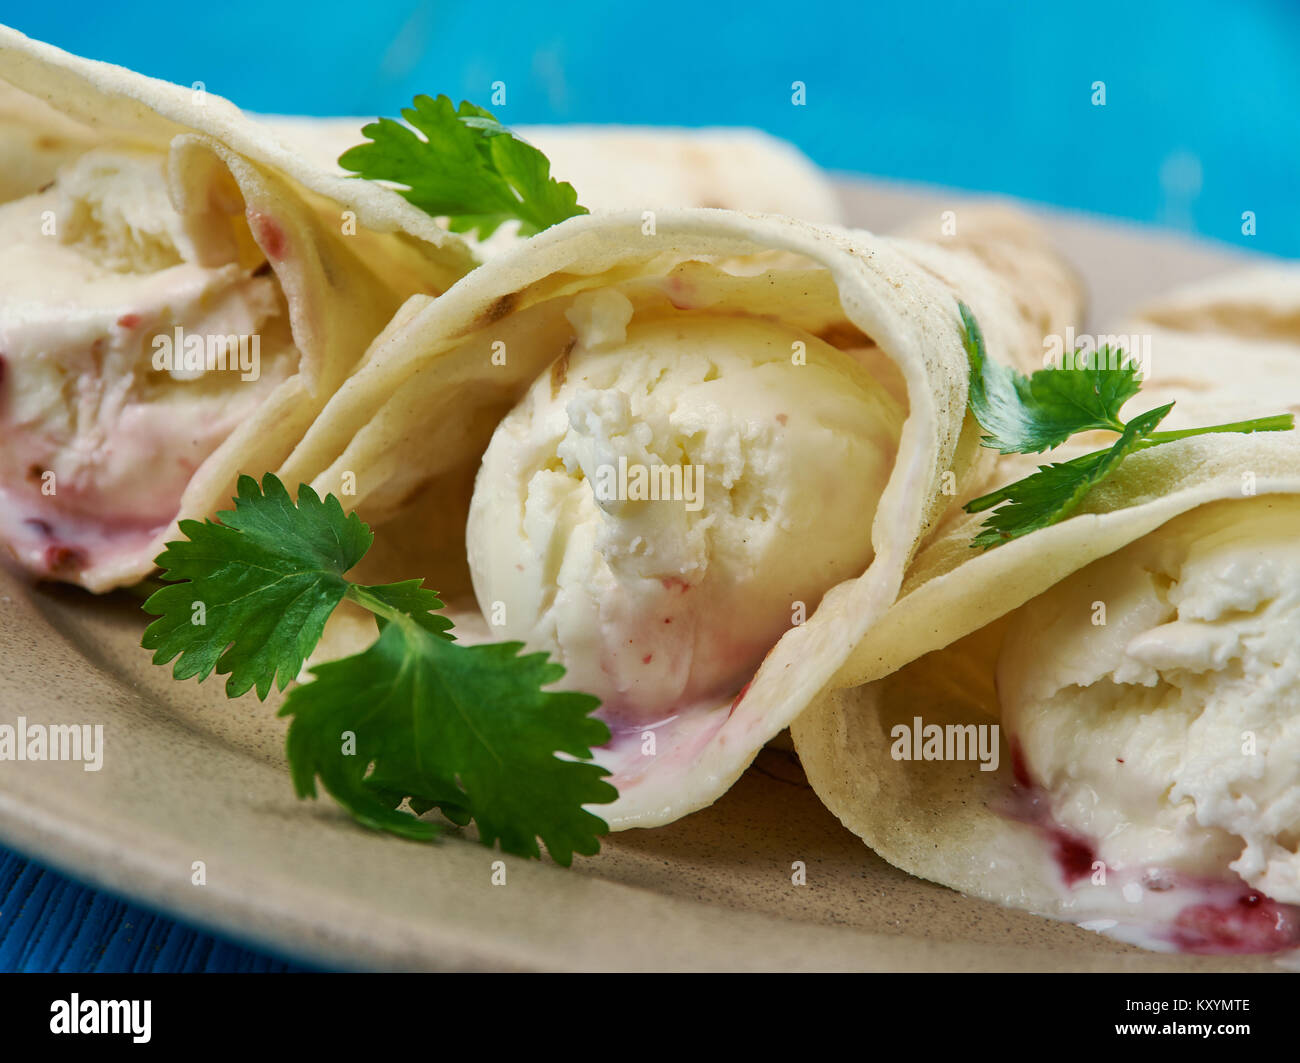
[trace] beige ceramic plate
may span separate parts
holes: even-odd
[[[1137,970],[1272,969],[1271,960],[1164,956],[1141,952],[1082,930],[970,899],[900,873],[869,852],[818,803],[791,753],[769,748],[736,787],[714,806],[668,827],[613,835],[598,858],[582,859],[572,870],[503,856],[461,836],[426,846],[365,831],[329,802],[299,802],[293,795],[282,751],[284,732],[274,701],[226,701],[218,681],[177,683],[137,645],[145,621],[129,594],[102,599],[60,588],[31,589],[0,569],[0,723],[103,723],[106,738],[103,769],[93,774],[79,764],[0,762],[0,841],[75,876],[210,928],[330,967],[396,969],[608,969]],[[1108,323],[1143,297],[1241,262],[1240,255],[1159,235],[1054,214],[1048,222],[1089,283],[1095,322]],[[883,230],[913,217],[957,207],[956,197],[855,182],[842,186],[854,223]],[[493,886],[494,861],[503,861],[507,882]],[[802,861],[807,884],[792,884],[792,867]],[[199,861],[206,884],[194,884]]]

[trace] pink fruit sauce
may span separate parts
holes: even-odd
[[[1160,868],[1110,869],[1107,876],[1112,888],[1131,890],[1136,883],[1143,899],[1148,891],[1159,899],[1160,914],[1148,919],[1150,939],[1185,953],[1217,955],[1273,953],[1300,947],[1300,907],[1275,901],[1228,873],[1221,879],[1192,875]],[[1014,780],[1006,800],[996,811],[1034,828],[1047,842],[1066,889],[1088,884],[1100,859],[1095,842],[1059,824],[1052,816],[1048,792],[1032,778],[1020,746],[1013,739],[1010,744]],[[1139,902],[1132,905],[1135,914],[1151,916]]]
[[[1219,882],[1204,879],[1188,881],[1189,885],[1208,898],[1206,903],[1187,905],[1178,913],[1167,939],[1181,951],[1202,954],[1266,953],[1297,947],[1300,943],[1300,907],[1279,903],[1240,882]]]

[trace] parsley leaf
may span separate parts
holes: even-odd
[[[972,546],[988,548],[1059,522],[1074,511],[1094,485],[1106,478],[1120,462],[1137,448],[1143,439],[1148,438],[1174,404],[1170,403],[1131,419],[1115,444],[1108,449],[1087,454],[1069,461],[1040,466],[1037,473],[967,503],[965,510],[974,513],[1000,506],[982,526],[983,530],[972,542]]]
[[[234,698],[254,687],[263,700],[275,681],[282,691],[296,676],[321,637],[326,621],[349,587],[343,577],[367,552],[374,536],[355,514],[347,517],[333,495],[323,501],[307,486],[300,489],[297,508],[279,480],[268,474],[261,489],[251,476],[239,477],[234,511],[218,513],[219,523],[184,520],[179,528],[189,539],[168,543],[156,562],[171,583],[150,596],[141,608],[158,618],[147,627],[141,645],[154,650],[153,663],[163,665],[179,655],[172,674],[179,679],[229,673],[225,693]]]
[[[1208,427],[1161,432],[1154,431],[1174,406],[1172,402],[1123,422],[1118,418],[1121,407],[1139,392],[1138,366],[1130,361],[1109,369],[1105,364],[1115,359],[1105,346],[1089,364],[1041,370],[1027,377],[988,358],[979,324],[965,303],[958,303],[969,366],[969,407],[986,434],[981,444],[1004,453],[1036,453],[1059,446],[1075,433],[1107,429],[1120,434],[1113,446],[1063,462],[1039,466],[1038,472],[965,504],[965,511],[975,513],[996,508],[970,545],[987,549],[1061,521],[1075,510],[1093,486],[1105,479],[1134,451],[1198,435],[1229,432],[1284,431],[1294,429],[1294,415],[1286,414]]]
[[[500,124],[490,112],[464,100],[457,109],[449,97],[420,95],[401,113],[407,124],[384,118],[361,129],[370,142],[350,148],[339,159],[340,166],[365,178],[397,183],[406,199],[432,216],[449,218],[450,228],[457,232],[478,232],[480,238],[488,238],[502,223],[517,218],[521,236],[530,236],[570,217],[588,213],[578,202],[573,186],[550,177],[550,163],[544,154]]]
[[[452,622],[436,612],[444,606],[435,592],[423,587],[421,580],[410,580],[392,584],[349,587],[348,597],[376,613],[376,618],[381,631],[388,621],[389,609],[406,615],[431,633],[453,642],[455,637],[450,633]]]
[[[983,444],[1004,453],[1037,453],[1057,447],[1073,434],[1093,430],[1124,430],[1118,412],[1141,388],[1138,365],[1104,346],[1086,367],[1063,369],[1046,368],[1027,376],[987,357],[980,327],[965,303],[959,305],[964,327],[964,341],[970,365],[970,407],[987,433],[982,439]],[[1118,363],[1116,368],[1106,367],[1112,362]]]
[[[280,714],[292,717],[286,749],[296,793],[315,797],[316,778],[361,823],[412,838],[432,838],[442,828],[416,817],[436,807],[455,824],[477,823],[482,842],[519,855],[539,856],[539,837],[556,861],[567,866],[575,853],[594,854],[607,824],[582,806],[609,802],[618,797],[605,769],[590,762],[592,748],[609,740],[608,726],[590,715],[600,701],[587,694],[542,689],[563,677],[565,669],[542,654],[520,655],[521,643],[463,646],[455,641],[438,595],[415,580],[368,586],[350,582],[343,575],[362,559],[374,538],[356,514],[346,515],[333,494],[321,500],[307,485],[300,485],[297,506],[277,477],[268,474],[260,487],[250,476],[239,477],[235,510],[218,514],[222,523],[186,521],[180,525],[188,540],[169,543],[157,560],[168,583],[145,601],[143,609],[157,616],[142,639],[158,665],[178,658],[173,674],[180,679],[229,672],[226,694],[237,697],[254,687],[263,699],[276,681],[283,690],[298,674],[319,641],[329,615],[344,597],[376,614],[379,638],[364,652],[312,668],[313,681],[291,689]],[[416,816],[398,808],[408,801]]]
[[[298,796],[315,796],[315,777],[363,823],[414,838],[430,837],[438,828],[396,808],[394,798],[409,797],[418,808],[443,807],[456,819],[474,819],[483,842],[520,855],[538,856],[538,836],[558,863],[568,866],[574,853],[595,854],[605,824],[581,805],[612,801],[617,791],[602,779],[608,771],[594,764],[556,758],[555,751],[589,759],[591,746],[609,740],[608,728],[589,714],[600,702],[588,694],[540,690],[563,675],[563,668],[539,654],[517,656],[522,644],[508,643],[462,647],[431,636],[414,624],[400,620],[385,627],[378,641],[362,654],[313,668],[314,681],[292,689],[280,713],[292,717],[287,746]]]

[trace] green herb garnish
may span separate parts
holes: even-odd
[[[374,535],[356,514],[345,515],[338,499],[300,485],[296,506],[281,481],[268,473],[260,487],[252,477],[240,476],[234,510],[217,514],[220,522],[183,520],[179,528],[188,539],[169,543],[157,561],[168,584],[146,600],[144,610],[157,617],[146,630],[142,644],[179,679],[225,674],[230,698],[254,689],[261,698],[293,681],[321,638],[328,617],[344,598],[375,613],[380,636],[365,652],[312,668],[313,681],[292,688],[280,713],[292,717],[286,746],[295,790],[303,798],[316,796],[315,779],[361,823],[411,838],[430,839],[444,828],[416,817],[436,807],[455,824],[477,823],[482,842],[519,855],[539,856],[539,837],[557,863],[568,866],[574,853],[595,854],[607,824],[581,806],[611,802],[618,796],[604,769],[590,761],[592,748],[609,740],[609,729],[589,714],[600,704],[591,694],[542,690],[563,676],[565,669],[542,654],[520,655],[521,642],[466,646],[455,642],[438,596],[415,580],[370,587],[351,582],[344,575],[365,556]],[[398,808],[407,799],[415,815]]]
[[[578,202],[573,185],[552,179],[547,156],[500,124],[490,112],[464,100],[457,109],[449,97],[420,95],[401,113],[407,124],[383,117],[360,130],[370,141],[347,150],[338,161],[343,168],[368,179],[395,183],[410,202],[434,217],[447,217],[453,232],[476,232],[484,240],[508,219],[520,221],[520,236],[530,236],[570,217],[588,213]]]
[[[1228,432],[1286,431],[1294,428],[1294,415],[1287,414],[1203,428],[1157,432],[1157,426],[1174,406],[1172,402],[1124,421],[1119,418],[1120,408],[1142,388],[1136,363],[1120,359],[1107,346],[1100,349],[1090,365],[1069,369],[1044,369],[1027,376],[988,358],[978,323],[967,305],[959,303],[970,370],[969,407],[985,432],[981,444],[1004,453],[1037,453],[1056,448],[1076,433],[1103,430],[1119,433],[1113,446],[1063,462],[1041,465],[1038,472],[965,504],[964,509],[972,513],[995,509],[971,544],[986,549],[1059,522],[1071,514],[1094,486],[1109,476],[1130,453],[1191,436]]]

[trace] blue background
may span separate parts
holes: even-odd
[[[444,93],[490,106],[493,82],[505,82],[506,104],[493,109],[505,123],[610,122],[680,125],[753,125],[792,140],[823,167],[1011,195],[1155,224],[1290,257],[1300,256],[1300,0],[1096,0],[1068,7],[1048,2],[967,3],[936,0],[870,3],[755,0],[745,3],[569,1],[563,4],[397,0],[299,5],[233,0],[207,5],[67,0],[37,7],[0,0],[0,21],[65,48],[186,84],[198,82],[248,108],[279,113],[393,115],[417,93]],[[0,857],[0,969],[278,969],[284,966],[86,890],[19,860]],[[1257,236],[1243,236],[1241,214],[1256,212]],[[790,103],[795,80],[806,84],[806,106]],[[1092,105],[1095,81],[1105,82],[1106,106]]]
[[[825,167],[1006,194],[1195,231],[1208,237],[1289,255],[1300,253],[1300,215],[1292,201],[1300,163],[1300,0],[1091,0],[1083,4],[918,0],[884,3],[755,0],[747,2],[569,0],[561,3],[447,0],[327,0],[305,5],[230,0],[206,5],[68,0],[37,6],[0,0],[0,20],[63,47],[185,84],[196,81],[248,108],[282,113],[392,115],[416,93],[444,93],[488,105],[493,81],[506,83],[507,105],[496,109],[502,121],[754,125],[793,140]],[[1256,211],[1258,235],[1242,236],[1241,213]],[[791,105],[791,83],[807,84],[807,106]],[[1093,81],[1106,85],[1106,106],[1091,104]]]

